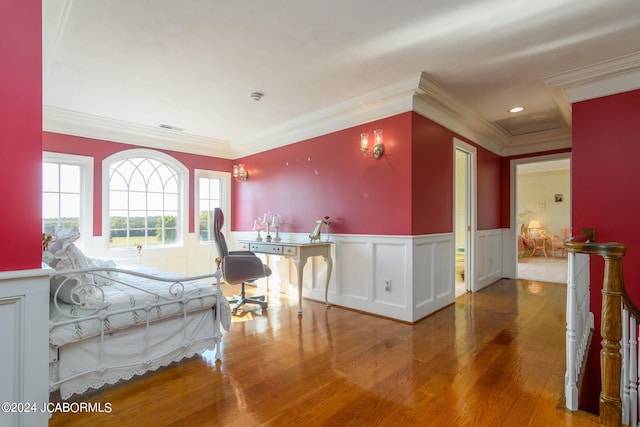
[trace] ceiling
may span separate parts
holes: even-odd
[[[406,111],[415,110],[501,155],[570,146],[572,89],[577,100],[589,97],[582,88],[597,92],[601,81],[612,76],[623,90],[640,88],[640,0],[539,0],[533,3],[510,0],[403,0],[396,2],[364,0],[287,1],[155,0],[115,0],[103,1],[43,0],[43,97],[45,130],[151,146],[168,147],[226,158],[235,158]],[[508,113],[513,106],[526,107],[522,113]],[[265,95],[258,102],[249,95],[255,91]]]

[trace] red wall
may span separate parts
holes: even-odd
[[[268,211],[282,215],[284,232],[310,232],[315,221],[329,215],[332,222],[331,233],[406,235],[411,234],[411,216],[408,207],[411,203],[411,130],[410,125],[411,113],[406,113],[363,125],[343,130],[239,159],[237,163],[244,163],[249,173],[248,181],[234,183],[233,217],[231,225],[233,230],[251,230],[255,219]],[[361,133],[369,133],[371,141],[375,129],[383,129],[385,153],[380,159],[365,158],[359,148]]]
[[[636,186],[638,175],[640,122],[636,114],[640,111],[640,90],[573,104],[572,197],[572,224],[575,231],[585,227],[595,227],[597,242],[619,242],[628,245],[627,253],[623,260],[625,286],[637,306],[640,302],[640,289],[637,285],[640,275],[640,228],[635,226],[640,210],[640,193]],[[595,331],[588,364],[581,408],[596,413],[598,409],[598,396],[600,389],[599,353],[603,271],[604,262],[601,257],[591,256],[591,308],[595,316]]]
[[[0,55],[2,66],[0,73],[0,127],[2,131],[0,139],[0,167],[3,177],[0,181],[0,193],[2,197],[2,216],[4,244],[0,245],[0,271],[41,268],[41,159],[42,105],[42,45],[41,1],[26,0],[22,1],[0,0]]]
[[[143,147],[100,140],[54,133],[44,132],[42,138],[42,146],[39,150],[69,154],[74,154],[94,157],[94,195],[93,208],[94,212],[93,225],[93,232],[94,236],[102,235],[102,162],[106,157],[123,150]],[[205,156],[165,150],[158,150],[175,158],[189,169],[189,233],[194,232],[194,169],[202,169],[231,172],[232,162],[229,160]]]
[[[461,137],[412,111],[240,159],[236,163],[244,163],[250,174],[247,182],[234,182],[232,230],[251,230],[255,219],[268,211],[281,214],[284,222],[283,230],[289,232],[309,232],[315,220],[329,215],[332,221],[331,232],[346,234],[413,235],[453,232],[453,137]],[[500,192],[501,174],[500,157],[478,146],[478,223],[480,229],[500,228]],[[365,132],[372,134],[378,128],[383,130],[385,154],[378,160],[364,158],[359,149],[359,134]]]
[[[477,151],[477,230],[486,230],[500,228],[501,184],[501,157],[467,140],[434,122],[413,112],[412,131],[413,136],[412,159],[413,176],[412,187],[412,235],[453,232],[453,213],[454,137],[464,141],[476,147]]]

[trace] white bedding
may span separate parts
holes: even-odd
[[[172,282],[162,282],[142,277],[120,273],[109,285],[99,287],[104,293],[103,309],[95,314],[103,316],[86,319],[78,318],[62,326],[57,326],[50,331],[50,343],[59,346],[101,334],[101,322],[106,333],[136,325],[146,324],[148,314],[150,322],[182,315],[185,303],[188,311],[198,310],[215,305],[217,292],[213,284],[200,281],[179,282],[185,287],[183,292],[179,285],[171,288],[180,292],[183,297],[177,297],[169,292]],[[74,305],[51,298],[50,317],[51,322],[63,322],[74,318],[67,315],[78,316],[89,314],[95,310],[83,310]],[[175,274],[157,270],[142,266],[127,266],[118,268],[166,278],[178,278]],[[222,295],[220,319],[223,328],[228,331],[231,319],[231,311],[227,299]],[[119,309],[140,308],[126,313],[112,314]],[[119,281],[135,286],[135,288],[125,285]],[[162,304],[151,307],[147,304]]]
[[[103,285],[84,289],[69,287],[66,292],[70,294],[78,293],[86,297],[89,305],[96,304],[97,309],[75,306],[52,296],[50,310],[50,390],[60,390],[61,398],[66,399],[76,393],[80,393],[154,370],[206,350],[217,350],[216,357],[220,358],[221,327],[228,331],[231,323],[231,311],[228,300],[217,287],[207,279],[180,282],[160,281],[119,272],[105,281],[106,273],[99,273],[105,277],[99,280],[94,273],[82,274]],[[117,268],[121,270],[134,271],[156,277],[175,279],[180,277],[174,274],[140,266]],[[52,292],[56,292],[58,281],[54,279]]]

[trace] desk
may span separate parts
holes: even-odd
[[[292,258],[297,270],[299,307],[298,314],[302,315],[302,288],[303,270],[309,257],[318,256],[322,256],[327,264],[327,271],[325,287],[325,302],[327,306],[331,306],[328,300],[328,290],[332,270],[333,262],[331,254],[331,246],[334,242],[317,242],[313,243],[293,242],[263,242],[243,240],[239,242],[242,250],[249,250],[256,253],[279,255]]]

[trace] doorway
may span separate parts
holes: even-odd
[[[475,227],[475,147],[454,138],[454,248],[454,271],[455,297],[473,291],[474,263],[473,239]]]
[[[524,162],[517,163],[515,173],[515,221],[517,241],[516,254],[516,278],[521,279],[558,283],[567,283],[567,254],[556,245],[566,237],[564,231],[571,228],[571,203],[570,158],[568,154],[559,158],[531,158]]]

